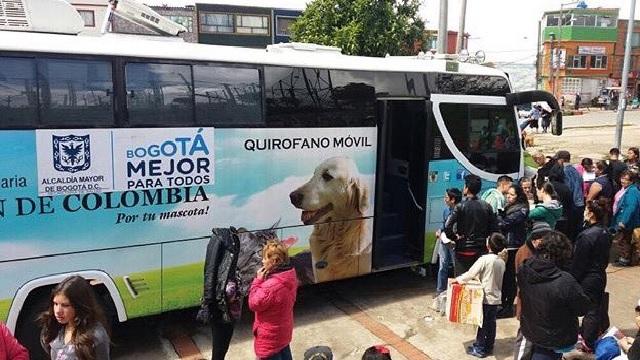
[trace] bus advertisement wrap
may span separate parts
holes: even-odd
[[[377,128],[237,129],[180,128],[176,129],[118,129],[7,131],[0,133],[0,156],[6,161],[0,170],[0,249],[0,319],[5,319],[14,295],[20,286],[44,275],[95,269],[105,271],[116,283],[129,317],[142,316],[168,310],[197,305],[202,289],[202,270],[207,242],[212,228],[233,226],[245,230],[243,249],[255,257],[263,242],[257,240],[261,231],[272,229],[279,238],[285,240],[302,282],[316,282],[360,275],[371,271],[371,253],[377,134]],[[93,189],[71,189],[49,192],[45,187],[58,185],[53,183],[96,185]],[[204,183],[176,187],[173,170],[193,180],[200,175]],[[55,155],[57,148],[67,153]]]
[[[78,129],[36,130],[39,195],[46,195],[167,188],[213,184],[213,142],[214,136],[212,128],[164,128],[162,129],[98,129],[86,130]]]

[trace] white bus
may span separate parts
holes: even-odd
[[[48,304],[51,287],[73,273],[91,280],[109,313],[120,321],[197,305],[202,292],[204,254],[212,227],[242,227],[243,257],[240,266],[253,275],[263,237],[276,236],[286,241],[302,283],[314,283],[431,262],[435,241],[433,233],[441,225],[444,189],[462,186],[464,174],[478,174],[489,188],[499,175],[523,176],[523,157],[515,110],[516,103],[546,100],[557,110],[557,104],[547,92],[513,93],[507,76],[501,71],[479,65],[422,57],[400,58],[372,58],[341,55],[336,49],[312,45],[290,44],[257,50],[112,35],[104,37],[0,31],[0,302],[0,320],[6,321],[37,359],[39,331],[32,318]],[[558,116],[556,132],[562,127]]]

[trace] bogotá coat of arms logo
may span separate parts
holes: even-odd
[[[53,164],[55,169],[59,171],[74,173],[79,171],[83,171],[89,169],[91,164],[90,143],[90,135],[77,136],[75,135],[60,136],[52,135],[53,153]]]

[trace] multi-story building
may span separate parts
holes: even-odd
[[[85,32],[90,33],[99,33],[101,30],[102,24],[106,15],[108,2],[105,0],[66,0],[74,6],[83,19],[85,24]]]
[[[142,2],[161,15],[188,28],[187,32],[180,35],[185,41],[209,44],[255,47],[263,48],[268,45],[290,41],[290,26],[302,13],[303,9],[298,7],[299,1],[288,0],[193,0],[142,0]],[[108,0],[68,0],[78,11],[85,21],[87,32],[99,33],[107,10]],[[110,32],[145,35],[155,35],[155,33],[139,25],[117,16],[112,16]]]
[[[634,21],[634,26],[631,41],[631,56],[628,81],[628,93],[633,97],[640,96],[640,21]],[[615,49],[612,61],[612,67],[611,82],[613,86],[620,86],[623,72],[623,67],[627,28],[629,20],[621,20],[618,20],[618,37],[615,45]]]
[[[542,53],[538,57],[537,77],[538,87],[553,93],[559,98],[563,97],[571,102],[576,93],[580,93],[583,103],[591,100],[600,94],[600,90],[610,85],[609,79],[613,69],[613,61],[618,33],[618,18],[619,8],[572,8],[545,12],[542,19],[541,30]]]
[[[297,17],[301,15],[303,9],[283,1],[256,0],[252,1],[242,0],[200,0],[195,2],[198,18],[198,38],[200,43],[254,47],[263,48],[270,44],[285,42],[289,42],[289,27]]]

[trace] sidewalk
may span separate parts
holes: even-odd
[[[474,341],[476,329],[472,326],[453,324],[429,309],[434,291],[434,281],[421,278],[404,269],[302,290],[296,310],[296,324],[292,346],[294,357],[300,358],[306,349],[315,345],[328,345],[333,349],[336,360],[358,360],[366,347],[376,344],[385,344],[391,348],[393,360],[434,359],[441,360],[474,359],[465,354],[465,348]],[[626,268],[611,268],[607,269],[611,323],[630,335],[635,334],[634,307],[640,297],[640,288],[637,280],[640,276],[640,267]],[[511,359],[513,345],[518,326],[517,319],[498,319],[497,336],[494,355],[487,359]],[[229,359],[252,359],[252,339],[250,325],[245,319],[236,330],[229,354]],[[205,356],[210,356],[210,339],[206,329],[200,329],[194,340]]]

